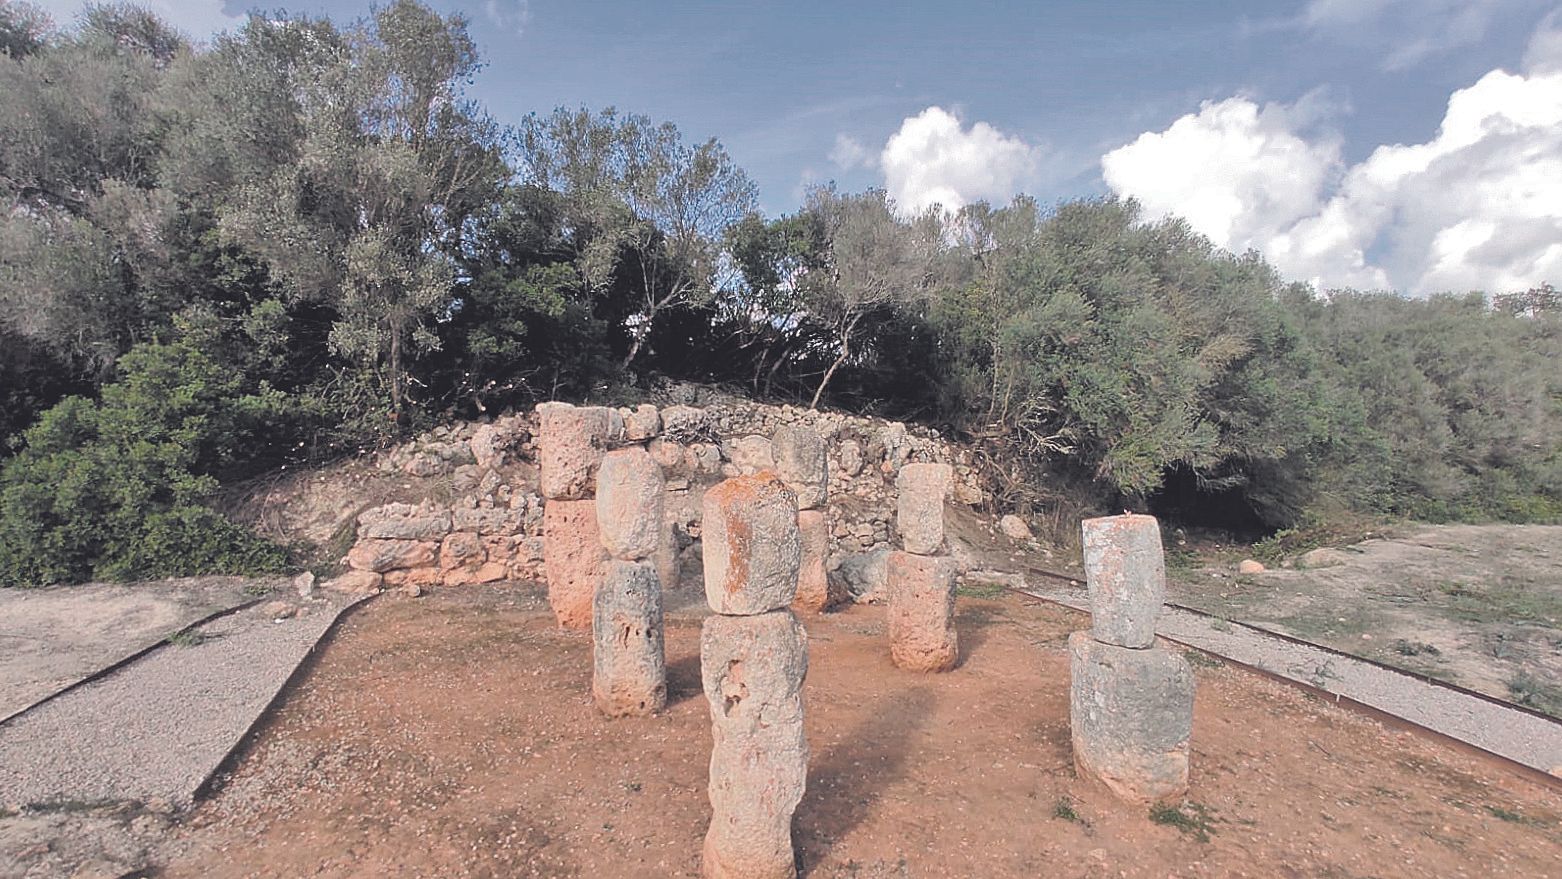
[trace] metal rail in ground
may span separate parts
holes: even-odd
[[[1243,667],[1365,711],[1377,717],[1413,727],[1498,758],[1551,787],[1562,788],[1562,780],[1551,773],[1562,764],[1562,722],[1529,709],[1460,687],[1248,624],[1229,620],[1190,608],[1169,604],[1157,632],[1169,641],[1206,652]],[[1088,614],[1088,604],[1081,586],[1063,593],[1010,586],[1011,591]],[[1080,578],[1032,568],[1032,572],[1077,584]]]

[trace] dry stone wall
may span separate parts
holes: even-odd
[[[343,560],[350,573],[324,585],[347,591],[463,585],[511,579],[547,580],[544,519],[573,522],[584,517],[601,453],[632,444],[642,444],[663,472],[665,524],[654,559],[663,591],[699,586],[704,493],[722,479],[770,470],[802,492],[806,538],[803,600],[815,606],[848,597],[858,601],[886,601],[886,558],[896,542],[896,478],[907,463],[949,463],[953,502],[977,505],[984,497],[968,452],[929,429],[879,419],[715,396],[704,389],[676,388],[664,394],[668,405],[647,404],[614,410],[544,404],[541,416],[568,423],[589,437],[590,455],[541,464],[538,412],[508,415],[489,422],[444,425],[378,457],[377,469],[406,478],[408,487],[438,482],[444,499],[413,504],[395,503],[364,510],[358,518],[355,544]],[[555,566],[597,566],[568,576],[599,579],[601,558],[586,559],[555,553]],[[544,499],[544,480],[560,499]],[[798,436],[822,439],[822,457],[811,441]],[[583,536],[595,523],[576,523]],[[582,507],[572,516],[564,509],[574,503]]]

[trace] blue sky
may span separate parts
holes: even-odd
[[[848,190],[883,185],[905,207],[1006,199],[1019,190],[1049,201],[1114,192],[1139,198],[1152,216],[1176,212],[1224,248],[1261,250],[1289,276],[1327,286],[1390,287],[1412,293],[1473,288],[1502,289],[1562,278],[1562,2],[1555,0],[1292,0],[1285,2],[822,3],[569,2],[560,0],[434,0],[433,7],[466,14],[487,62],[474,92],[502,122],[558,106],[616,107],[674,121],[690,138],[718,137],[758,183],[764,208],[773,215],[796,209],[805,185],[834,179]],[[198,38],[235,23],[246,4],[222,0],[148,0],[147,4]],[[365,14],[362,2],[302,2],[290,7],[346,20]],[[44,5],[68,21],[77,0],[50,0]]]

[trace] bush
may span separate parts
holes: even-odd
[[[239,378],[188,343],[139,345],[120,360],[120,378],[104,386],[100,401],[70,396],[49,410],[24,435],[24,449],[0,469],[0,585],[45,584],[97,578],[126,579],[205,573],[241,573],[280,569],[285,560],[283,551],[235,525],[201,503],[218,485],[212,473],[256,453],[262,426],[287,403],[275,392],[239,393]]]

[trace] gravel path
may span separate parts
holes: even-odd
[[[165,645],[111,673],[0,724],[0,806],[56,806],[132,801],[182,808],[231,751],[349,602],[335,598],[305,603],[294,618],[274,621],[266,605],[246,609],[199,626],[195,642]]]
[[[252,600],[245,587],[272,585],[267,581],[233,577],[201,577],[130,584],[89,584],[30,589],[0,589],[0,721],[108,667],[158,643],[172,632]]]
[[[1257,629],[1167,606],[1157,626],[1157,633],[1168,639],[1225,657],[1360,703],[1543,772],[1562,769],[1562,724],[1345,656],[1270,636]],[[1083,587],[1028,587],[1024,593],[1088,613],[1088,597]]]

